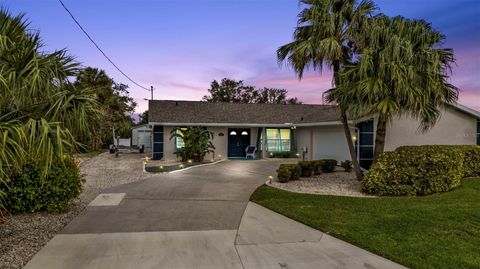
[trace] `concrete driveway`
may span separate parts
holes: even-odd
[[[267,175],[274,175],[280,161],[227,161],[209,166],[200,167],[169,174],[162,174],[139,182],[123,185],[105,190],[105,195],[97,197],[82,215],[73,220],[60,234],[55,236],[24,268],[170,268],[174,269],[193,268],[225,269],[232,268],[404,268],[385,259],[331,237],[248,201],[252,191],[267,180]]]

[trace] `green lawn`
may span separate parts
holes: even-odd
[[[367,198],[324,196],[308,194],[301,194],[284,191],[264,185],[258,188],[252,196],[251,200],[263,206],[310,226],[409,267],[414,268],[430,268],[434,269],[443,268],[480,268],[480,178],[463,179],[462,186],[451,192],[421,197],[395,197]]]

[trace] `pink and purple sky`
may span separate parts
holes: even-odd
[[[153,85],[155,89],[154,99],[200,100],[206,93],[212,80],[228,77],[260,87],[286,88],[292,96],[296,96],[305,103],[313,104],[322,103],[322,92],[331,87],[331,75],[328,71],[321,74],[309,72],[300,82],[291,69],[277,64],[275,51],[280,46],[291,41],[298,14],[301,8],[295,0],[97,0],[63,0],[67,6],[100,46],[127,74],[146,87]],[[450,81],[462,90],[459,102],[480,111],[480,0],[406,0],[400,1],[376,0],[381,12],[391,16],[400,15],[410,18],[424,19],[432,23],[433,27],[447,36],[444,46],[454,48],[457,63]],[[144,98],[151,98],[149,93],[127,81],[96,49],[78,28],[56,0],[2,0],[1,5],[15,14],[24,12],[30,20],[32,29],[40,30],[47,50],[66,48],[82,65],[102,68],[118,82],[129,84],[131,94],[139,104],[137,112],[142,112],[148,107]]]

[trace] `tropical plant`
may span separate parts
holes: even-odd
[[[258,89],[253,86],[245,85],[242,80],[238,81],[226,78],[223,78],[220,83],[215,80],[211,83],[210,89],[208,89],[209,95],[204,96],[203,100],[209,102],[247,103],[258,103],[281,104],[301,104],[297,97],[289,98],[288,95],[288,91],[285,89],[269,88],[265,87],[261,89]]]
[[[333,71],[333,79],[332,83],[336,87],[340,85],[339,73],[343,68],[354,60],[355,53],[358,51],[358,46],[354,37],[356,32],[363,30],[372,14],[376,9],[375,4],[369,0],[363,0],[359,2],[356,0],[300,0],[300,3],[307,6],[298,14],[298,24],[294,33],[294,41],[280,47],[277,51],[277,57],[280,62],[287,62],[294,70],[300,79],[303,77],[305,71],[311,68],[322,72],[324,66]],[[356,155],[352,139],[351,131],[348,124],[347,109],[343,104],[339,104],[341,118],[352,161],[356,172],[357,179],[362,179],[362,175]]]
[[[13,16],[3,9],[0,12],[0,90],[0,184],[9,184],[12,179],[12,175],[21,171],[26,163],[38,166],[41,175],[47,175],[52,163],[82,146],[75,141],[75,137],[88,136],[92,129],[90,125],[94,121],[98,111],[98,106],[90,91],[81,88],[77,88],[69,82],[68,78],[75,75],[78,70],[78,64],[63,50],[48,53],[42,50],[42,42],[38,32],[28,30],[28,22],[23,15]],[[0,192],[0,196],[4,197],[5,193]]]
[[[172,129],[171,134],[170,140],[174,138],[177,139],[181,139],[183,142],[183,147],[176,150],[175,154],[178,158],[179,156],[183,162],[190,160],[197,162],[202,162],[206,154],[210,153],[214,153],[215,148],[211,140],[214,136],[213,133],[202,127],[194,126],[196,127],[180,128],[180,127]]]
[[[427,130],[436,123],[440,115],[440,107],[447,103],[454,103],[458,97],[458,89],[447,81],[454,60],[453,49],[440,47],[445,37],[440,33],[432,28],[430,24],[422,20],[412,20],[401,17],[390,18],[385,16],[380,16],[370,21],[368,29],[358,33],[356,39],[363,47],[357,61],[346,66],[340,76],[341,82],[336,89],[329,92],[327,98],[336,102],[347,109],[354,117],[360,117],[366,114],[378,115],[378,119],[375,138],[374,157],[374,162],[384,150],[387,123],[397,116],[408,115],[420,121],[420,129]]]
[[[89,146],[90,149],[97,150],[104,148],[113,143],[112,129],[115,128],[115,136],[129,137],[131,133],[131,129],[133,122],[131,115],[134,111],[137,104],[129,95],[128,86],[124,84],[118,83],[108,76],[104,70],[91,67],[87,67],[79,71],[74,84],[77,88],[88,89],[93,92],[96,100],[100,104],[102,119],[94,123],[94,135],[86,140],[84,137],[78,138],[81,142]]]

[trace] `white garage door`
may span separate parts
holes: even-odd
[[[149,131],[147,132],[138,132],[138,146],[144,145],[146,149],[147,148],[151,148],[151,132]]]
[[[328,129],[318,129],[314,131],[313,136],[314,159],[335,159],[340,162],[347,159],[350,159],[349,155],[348,146],[346,140],[345,135],[342,129],[338,128],[333,129]]]

